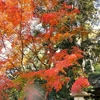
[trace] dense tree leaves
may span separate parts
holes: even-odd
[[[30,86],[36,82],[43,85],[40,86],[46,90],[45,94],[46,94],[45,98],[46,100],[49,95],[49,93],[53,93],[55,92],[57,93],[65,87],[67,93],[70,92],[70,88],[75,79],[73,79],[79,76],[84,76],[84,74],[81,70],[81,65],[78,61],[83,58],[84,52],[80,50],[78,46],[75,46],[74,40],[75,36],[80,35],[83,39],[83,37],[87,36],[88,33],[85,27],[81,26],[74,25],[75,22],[77,22],[77,16],[80,15],[80,11],[78,7],[74,7],[72,3],[61,2],[58,0],[53,0],[49,1],[47,0],[43,0],[41,3],[41,0],[15,0],[17,1],[11,0],[0,0],[0,39],[1,37],[0,46],[0,76],[5,75],[5,76],[4,80],[9,79],[7,88],[4,88],[6,92],[10,87],[9,93],[10,91],[11,95],[13,90],[14,92],[14,96],[16,92],[19,94],[15,96],[18,100],[20,100],[25,99],[23,93],[25,93],[24,89],[28,90],[28,85]],[[30,95],[32,98],[33,94],[31,96],[30,94],[31,90],[26,97],[30,100]],[[63,41],[68,41],[68,43],[65,43],[64,49],[61,45],[65,42]],[[14,82],[15,83],[17,87],[12,87],[12,82]],[[77,72],[76,73],[74,69],[77,68]],[[66,86],[66,84],[70,84],[68,83],[72,83],[68,86]],[[71,77],[70,71],[73,73]],[[5,82],[1,84],[5,86]],[[2,90],[1,92],[5,95],[5,94]],[[40,31],[42,27],[43,31]],[[0,86],[1,89],[3,87],[1,86]]]

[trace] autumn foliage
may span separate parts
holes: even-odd
[[[72,90],[73,95],[76,93],[81,93],[84,89],[89,87],[90,85],[88,79],[87,79],[83,77],[79,77],[72,86],[71,92]]]
[[[46,91],[47,96],[49,95],[48,94],[54,90],[57,92],[61,90],[64,85],[70,81],[71,77],[67,76],[67,70],[76,66],[81,66],[79,62],[78,61],[83,58],[84,52],[80,50],[78,46],[73,46],[69,49],[70,48],[61,49],[63,48],[58,48],[57,46],[64,41],[68,39],[71,44],[74,40],[72,38],[80,32],[80,35],[88,34],[85,32],[81,34],[81,28],[86,31],[83,27],[70,27],[70,25],[66,25],[67,22],[71,24],[73,24],[76,19],[76,14],[77,16],[80,12],[78,8],[74,8],[73,5],[68,5],[66,2],[60,3],[59,0],[51,0],[49,3],[48,0],[43,0],[42,3],[38,0],[0,0],[0,74],[4,81],[4,83],[1,78],[0,81],[2,83],[0,86],[1,93],[6,96],[6,90],[13,89],[11,88],[16,88],[19,93],[20,93],[19,97],[16,97],[20,100],[23,100],[20,92],[22,92],[25,85],[28,84],[33,84],[38,81],[38,82],[42,82],[42,86]],[[39,25],[42,24],[41,28],[43,28],[43,31],[33,28],[34,27],[39,24]],[[31,27],[32,21],[36,21],[38,19],[34,26]],[[5,86],[5,82],[9,84],[6,84],[8,86]],[[4,100],[3,96],[0,100]],[[11,46],[6,46],[9,45]],[[11,74],[13,75],[8,75]]]

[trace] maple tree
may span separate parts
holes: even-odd
[[[75,26],[71,26],[71,24],[73,24],[76,19],[76,15],[80,14],[80,12],[78,8],[73,7],[73,5],[68,4],[65,2],[60,3],[59,0],[51,0],[49,3],[49,0],[43,0],[41,4],[40,0],[7,0],[0,0],[0,54],[0,75],[5,77],[7,77],[3,79],[8,82],[7,86],[4,91],[1,91],[5,96],[7,92],[12,94],[13,89],[16,89],[16,91],[19,95],[16,98],[19,100],[23,100],[24,98],[22,91],[23,92],[26,85],[30,85],[35,83],[36,82],[42,83],[42,87],[46,90],[46,95],[45,100],[51,92],[56,91],[57,94],[63,87],[64,86],[69,83],[72,77],[75,78],[79,76],[84,76],[84,72],[82,72],[81,66],[79,62],[79,60],[83,58],[84,52],[80,50],[78,46],[70,45],[72,44],[74,40],[73,41],[74,36],[78,35],[79,31],[82,37],[85,37],[88,33],[84,27],[82,26],[79,27]],[[42,23],[42,27],[43,31],[36,29],[34,29],[30,22],[38,20],[35,24],[39,24],[40,26]],[[64,41],[65,41],[68,40],[71,48],[67,48],[67,44],[65,48],[60,48],[60,44]],[[68,72],[69,68],[76,76],[69,77]],[[0,86],[0,89],[2,89],[5,85],[5,83],[2,83],[4,86]],[[76,73],[74,69],[76,69],[78,75],[76,75]],[[31,100],[30,97],[27,97],[28,100]],[[7,95],[9,100],[10,99],[9,95]],[[81,69],[81,74],[77,71],[80,71]],[[2,100],[6,98],[2,97]],[[6,46],[9,44],[11,46]],[[15,100],[15,98],[12,99]]]

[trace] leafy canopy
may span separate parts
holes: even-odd
[[[23,89],[26,84],[30,85],[35,83],[36,82],[42,83],[43,88],[45,89],[48,96],[50,92],[54,91],[58,92],[70,81],[72,77],[77,78],[73,76],[69,78],[67,70],[79,67],[79,71],[81,67],[79,63],[79,59],[82,59],[83,57],[84,52],[80,50],[77,46],[71,45],[74,42],[73,37],[80,34],[80,35],[85,36],[89,33],[86,30],[83,26],[75,26],[74,24],[76,20],[76,16],[80,14],[80,13],[79,9],[75,7],[71,4],[69,4],[65,2],[59,2],[59,0],[53,0],[49,1],[47,0],[43,0],[42,2],[39,0],[6,0],[0,0],[0,78],[5,77],[3,81],[9,80],[9,85],[8,83],[7,87],[2,90],[3,97],[2,95],[0,95],[2,99],[0,100],[5,100],[4,95],[7,93],[13,93],[10,91],[14,91],[20,94],[15,97],[19,100],[23,100],[24,96],[22,94]],[[67,44],[65,49],[59,47],[60,44],[68,40],[69,42],[70,48],[67,47]],[[31,22],[33,22],[33,24],[36,20],[35,25],[42,25],[40,29],[43,28],[43,32],[37,29],[35,29]],[[84,75],[84,74],[79,72],[77,76]],[[5,88],[5,83],[1,83]],[[10,45],[8,48],[6,42]],[[12,88],[12,86],[13,81],[15,83]],[[1,90],[4,87],[0,86]],[[11,89],[16,89],[17,90],[13,90]],[[75,75],[74,71],[73,72]]]

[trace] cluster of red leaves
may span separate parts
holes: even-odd
[[[74,83],[72,86],[71,90],[71,94],[72,92],[73,94],[82,92],[82,90],[89,87],[90,85],[90,84],[87,78],[81,77],[79,77]]]
[[[0,61],[0,65],[7,63],[5,62],[7,61],[1,60]]]
[[[58,23],[57,20],[57,14],[55,13],[46,13],[48,14],[43,14],[42,18],[40,19],[42,20],[44,24],[50,24],[52,26],[56,25]]]
[[[48,90],[46,91],[50,91],[49,92],[53,90],[51,89],[54,89],[58,92],[62,87],[64,84],[65,83],[69,81],[69,78],[62,75],[58,75],[60,71],[56,68],[50,68],[52,69],[45,70],[41,70],[37,72],[32,72],[20,75],[22,76],[22,77],[26,79],[27,78],[28,79],[33,77],[33,78],[45,80],[47,81],[43,86]]]
[[[3,32],[5,32],[8,36],[13,34],[18,33],[19,28],[20,26],[20,29],[26,25],[27,21],[33,17],[33,12],[34,8],[32,4],[33,4],[32,0],[15,0],[17,1],[13,0],[0,0],[0,29],[4,30],[2,32],[2,34],[4,34]]]
[[[67,16],[73,16],[75,14],[79,14],[80,13],[79,9],[75,8],[73,8],[73,5],[69,5],[65,3],[64,2],[62,6],[57,12],[53,12],[47,13],[42,14],[41,18],[40,18],[42,22],[46,25],[49,24],[51,27],[56,25],[59,24],[60,20],[65,16],[69,17]],[[71,11],[68,11],[69,10]]]
[[[0,75],[0,88],[1,92],[4,88],[4,90],[8,88],[11,88],[15,86],[13,82],[8,78],[6,78],[8,77],[4,75]]]
[[[85,53],[77,47],[75,45],[72,50],[72,54],[73,52],[77,57],[78,59],[83,58],[83,55],[81,55]]]
[[[10,25],[11,23],[15,26],[19,24],[21,20],[21,10],[18,6],[18,1],[9,0],[7,1],[3,0],[5,1],[0,0],[0,7],[1,5],[0,10],[2,12],[2,16],[1,14],[0,16],[4,19],[2,20],[3,22],[8,24],[8,22],[11,22]],[[17,20],[16,21],[16,19],[17,19]]]
[[[0,75],[0,100],[3,100],[3,95],[7,100],[8,96],[8,95],[5,90],[12,88],[16,87],[15,86],[15,85],[11,80],[7,78],[8,77],[4,75]]]
[[[64,84],[64,83],[68,82],[70,78],[66,76],[67,77],[63,76],[67,74],[66,73],[64,69],[64,68],[68,68],[77,63],[75,63],[75,62],[82,57],[82,51],[77,48],[76,48],[78,53],[80,54],[80,56],[73,53],[74,54],[68,54],[66,49],[64,50],[59,51],[61,52],[55,52],[55,54],[51,57],[50,62],[51,63],[55,64],[54,65],[54,67],[49,69],[41,70],[40,70],[36,72],[31,72],[20,75],[24,78],[28,78],[27,79],[31,78],[35,78],[42,79],[47,81],[45,84],[45,86],[48,91],[52,91],[53,87],[56,91],[59,91],[62,87]],[[61,75],[58,73],[62,72],[64,75]],[[74,50],[75,48],[75,47],[73,48]]]

